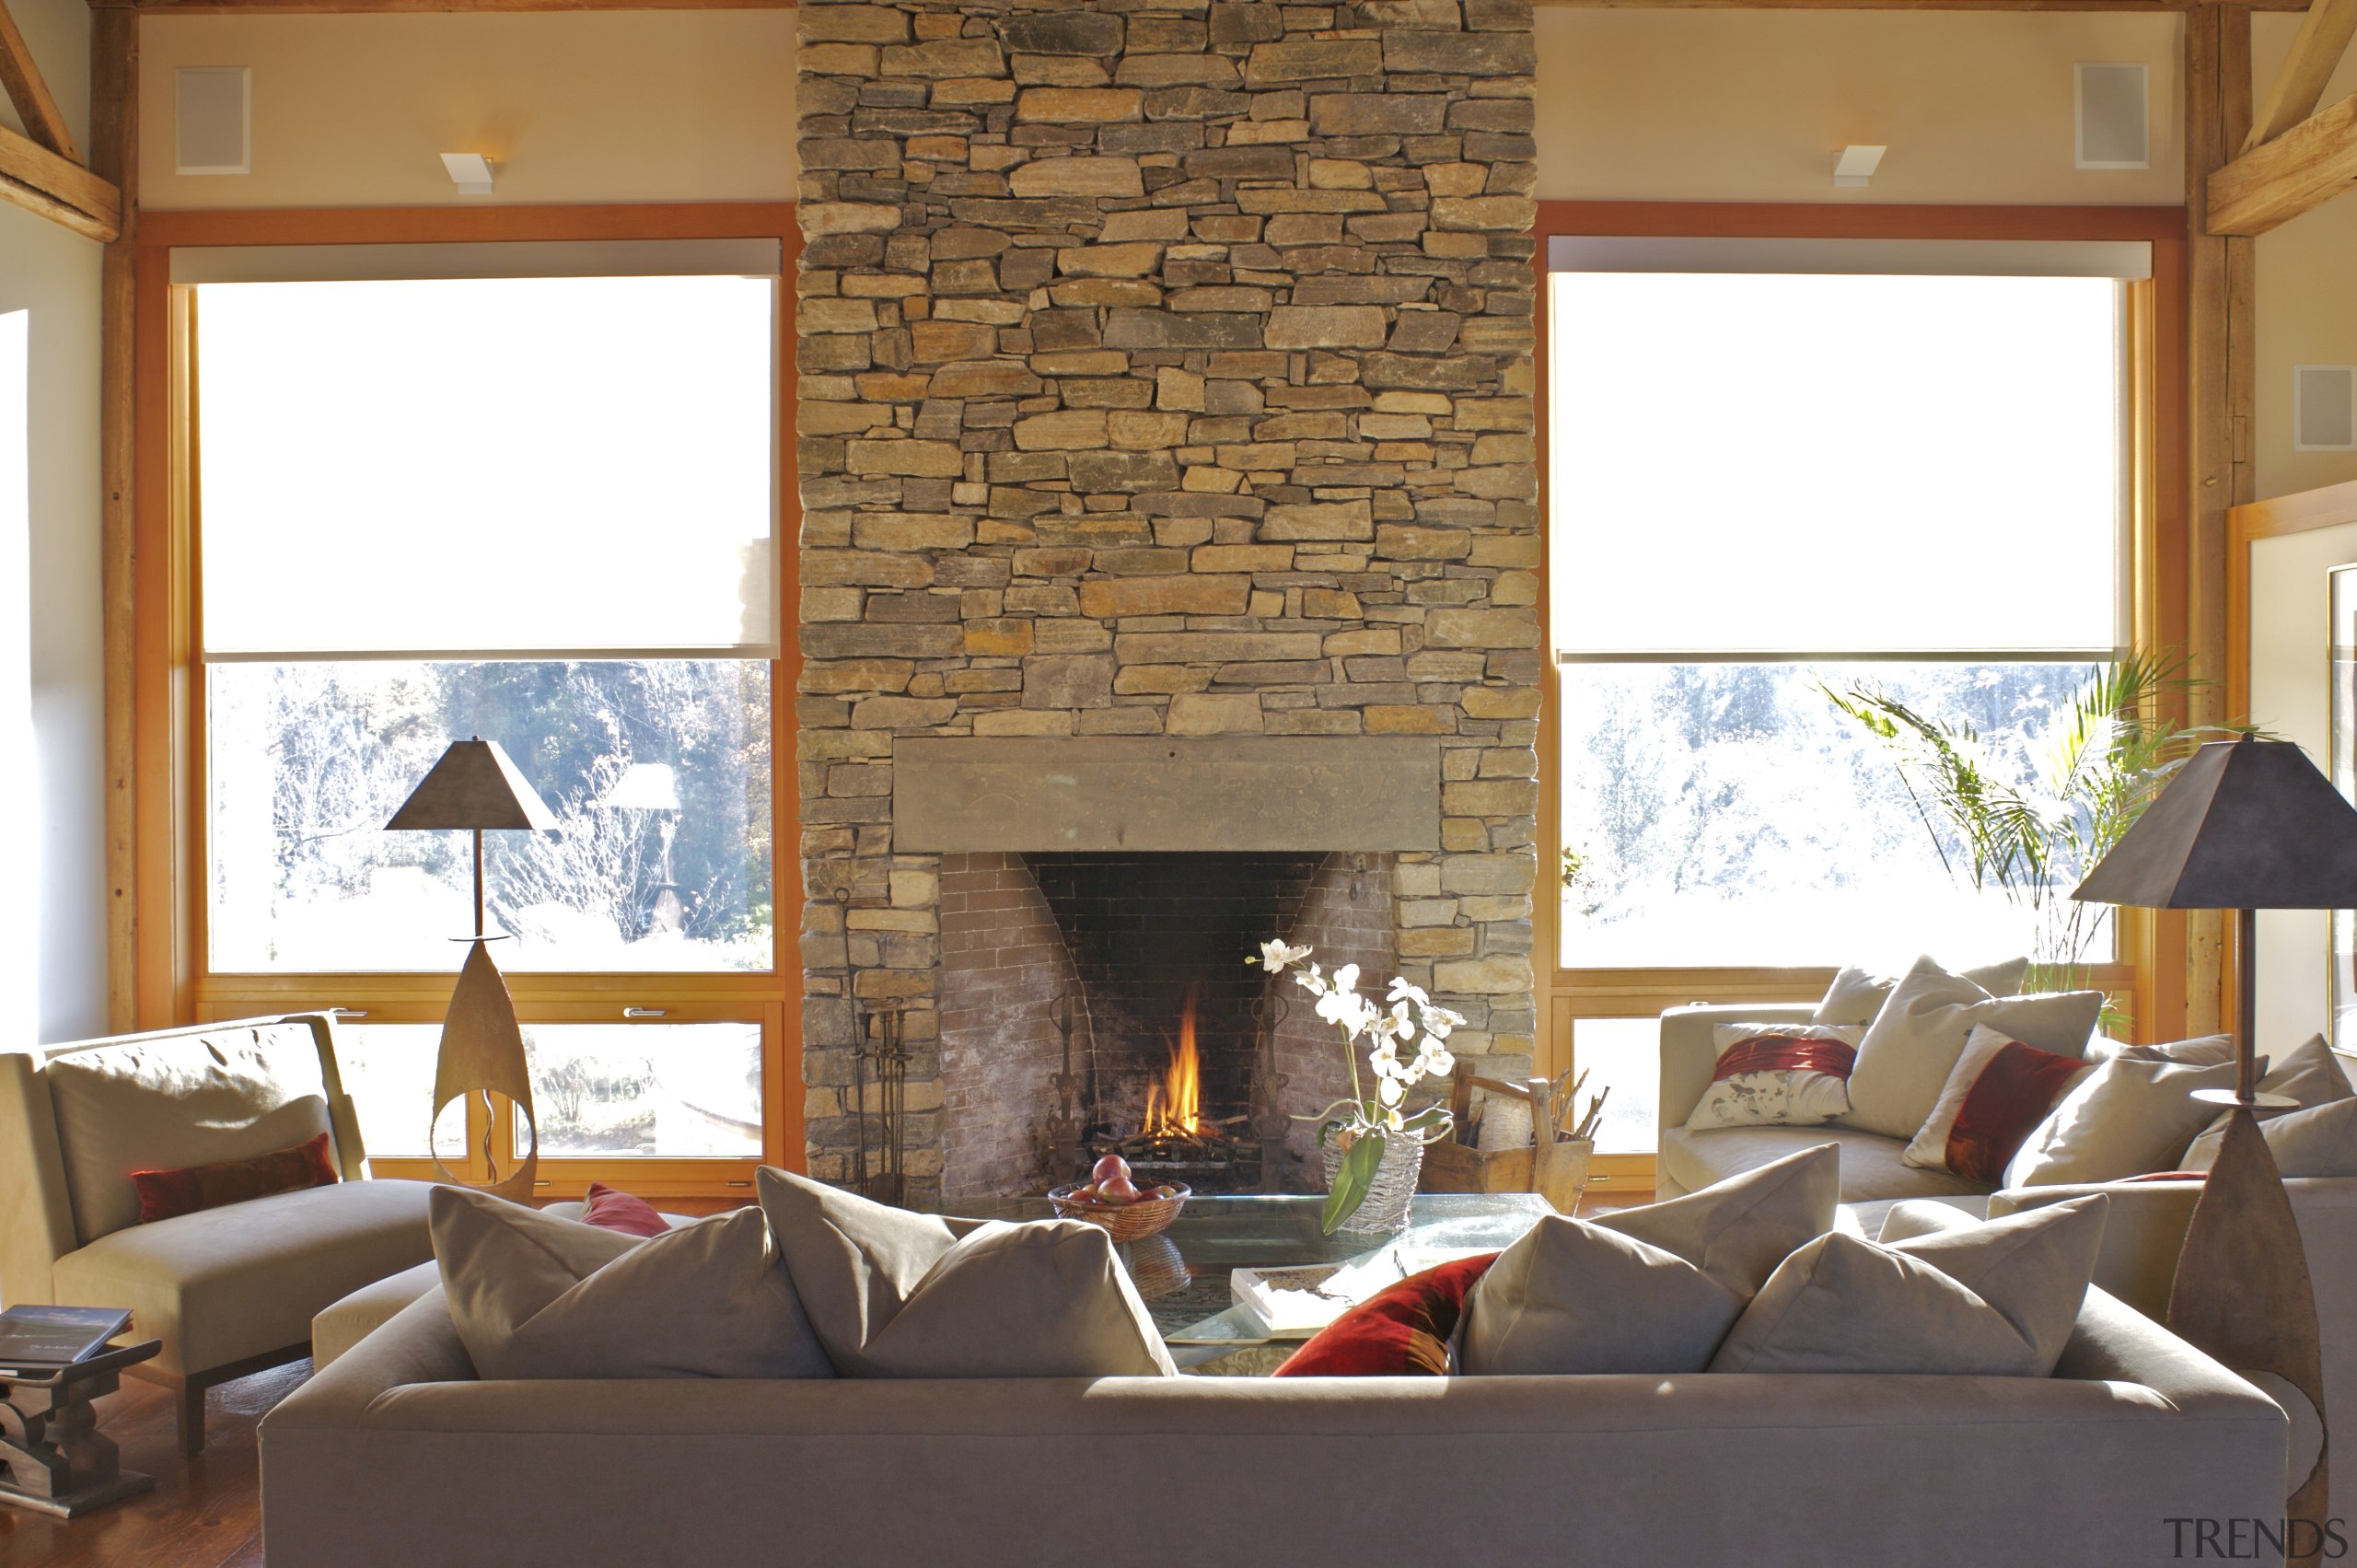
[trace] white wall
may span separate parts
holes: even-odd
[[[2252,549],[2250,718],[2282,738],[2297,742],[2320,767],[2328,767],[2328,572],[2333,566],[2357,561],[2357,523],[2256,541]],[[2328,920],[2321,912],[2262,912],[2259,917],[2258,1018],[2260,1051],[2289,1046],[2326,1028]]]
[[[2357,198],[2344,194],[2255,240],[2257,292],[2254,458],[2256,494],[2264,499],[2357,479],[2357,452],[2299,452],[2293,448],[2293,366],[2303,364],[2357,364],[2357,287],[2352,287],[2352,267],[2357,267]],[[2256,95],[2264,97],[2297,29],[2298,16],[2269,14],[2254,16],[2253,53]],[[2328,105],[2357,93],[2357,51],[2351,51],[2328,84],[2321,102]]]
[[[147,209],[429,204],[792,200],[795,184],[794,107],[795,12],[791,10],[343,15],[142,15],[142,202]],[[180,176],[174,171],[175,71],[182,66],[247,66],[251,72],[252,173],[240,176]],[[437,158],[441,151],[477,151],[495,161],[496,195],[462,199]]]
[[[2174,205],[2181,201],[2177,18],[2170,14],[1600,8],[1541,8],[1537,12],[1538,190],[1541,199]],[[2145,62],[2150,68],[2151,168],[2141,170],[2079,170],[2073,166],[2073,62]],[[1890,151],[1868,188],[1835,190],[1830,172],[1840,147],[1850,143],[1886,144]]]
[[[34,1026],[44,1041],[101,1031],[105,1021],[105,934],[103,667],[100,630],[99,423],[100,247],[13,205],[0,205],[0,311],[29,312],[29,628],[0,626],[0,635],[29,637],[36,812],[7,826],[9,897],[28,901],[36,942]],[[11,7],[78,142],[87,147],[89,12],[81,0],[11,0]],[[0,1050],[22,1044],[12,1029],[0,1036]],[[0,107],[0,119],[18,129],[14,113]]]

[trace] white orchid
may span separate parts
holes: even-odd
[[[1329,1234],[1364,1201],[1387,1136],[1397,1132],[1428,1144],[1448,1135],[1454,1123],[1446,1105],[1432,1104],[1410,1116],[1401,1109],[1409,1091],[1426,1076],[1447,1074],[1456,1061],[1443,1043],[1452,1028],[1466,1022],[1462,1015],[1433,1005],[1427,991],[1394,975],[1382,1004],[1357,993],[1361,966],[1346,963],[1329,976],[1310,958],[1311,949],[1274,940],[1261,944],[1260,955],[1246,961],[1263,965],[1272,975],[1299,963],[1295,981],[1316,997],[1316,1016],[1341,1030],[1352,1079],[1352,1095],[1306,1121],[1320,1121],[1320,1143],[1338,1135],[1346,1153],[1324,1216]],[[1355,1045],[1368,1040],[1367,1061],[1376,1093],[1364,1094]],[[1402,1047],[1413,1048],[1412,1055],[1402,1059]]]
[[[1263,964],[1270,974],[1280,973],[1288,966],[1307,958],[1312,950],[1306,947],[1291,947],[1279,938],[1262,943],[1258,962]],[[1256,961],[1248,958],[1248,963]]]

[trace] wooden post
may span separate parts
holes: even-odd
[[[2204,0],[2185,13],[2186,201],[2189,230],[2189,443],[2191,464],[2187,620],[2193,674],[2208,682],[2190,692],[2188,718],[2198,724],[2225,720],[2228,612],[2227,510],[2253,498],[2251,425],[2255,377],[2255,277],[2251,239],[2208,233],[2208,177],[2239,154],[2251,122],[2250,14],[2243,6]],[[2185,1035],[2214,1033],[2224,1025],[2222,1002],[2229,961],[2223,918],[2217,912],[2188,912]]]
[[[138,168],[138,12],[126,7],[98,7],[92,12],[92,168],[122,192],[121,233],[104,250],[102,277],[101,466],[102,636],[104,655],[104,729],[108,1008],[109,1028],[119,1033],[135,1028],[135,920],[134,839],[134,658],[133,541],[134,272]]]

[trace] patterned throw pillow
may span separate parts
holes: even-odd
[[[1848,1081],[1864,1028],[1736,1023],[1717,1026],[1713,1034],[1718,1056],[1712,1084],[1687,1119],[1687,1128],[1709,1129],[1759,1125],[1817,1125],[1849,1110]]]
[[[1274,1376],[1446,1376],[1450,1370],[1450,1344],[1470,1292],[1498,1255],[1490,1253],[1451,1261],[1415,1275],[1348,1309],[1277,1368]]]
[[[1903,1162],[1917,1167],[1945,1171],[1967,1179],[1997,1186],[2013,1156],[2055,1107],[2096,1064],[2035,1049],[1986,1026],[1975,1027],[1930,1116],[1902,1154]]]

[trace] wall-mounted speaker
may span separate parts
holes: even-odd
[[[176,172],[182,175],[242,175],[250,173],[250,73],[248,67],[182,67],[176,72]]]
[[[2293,448],[2302,451],[2357,451],[2357,366],[2303,365],[2294,366]]]
[[[2074,65],[2075,167],[2084,169],[2127,169],[2150,168],[2148,66],[2142,63],[2084,63]]]

